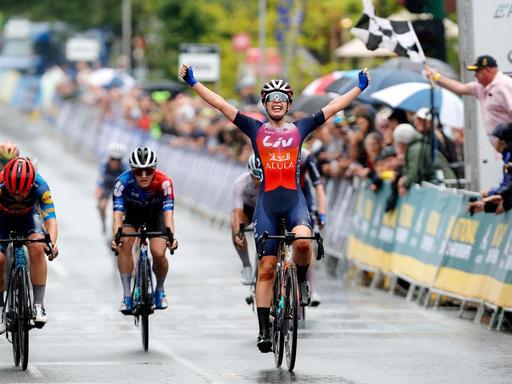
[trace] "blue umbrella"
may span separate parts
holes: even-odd
[[[420,82],[427,83],[427,79],[419,73],[403,69],[399,70],[387,68],[379,68],[370,70],[369,71],[371,78],[369,87],[357,97],[359,101],[369,103],[375,103],[376,101],[371,96],[371,94],[382,89],[395,85],[408,82]],[[349,91],[353,88],[357,86],[358,82],[357,78],[347,83],[337,90],[336,93],[343,94]]]
[[[398,84],[378,91],[371,94],[371,97],[378,102],[384,103],[393,108],[401,109],[412,112],[416,112],[421,108],[431,108],[431,88],[430,84],[412,82],[408,83]],[[447,89],[435,87],[433,97],[433,104],[434,110],[439,116],[441,123],[454,127],[464,127],[463,115],[463,103],[460,97],[459,97]]]

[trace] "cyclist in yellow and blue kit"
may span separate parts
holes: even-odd
[[[31,161],[27,158],[17,157],[8,162],[5,168],[0,174],[0,238],[7,238],[10,230],[15,230],[19,236],[26,236],[32,239],[43,238],[44,226],[50,235],[53,245],[54,255],[59,254],[56,243],[58,232],[54,205],[48,185],[41,175],[37,173]],[[33,289],[35,325],[41,328],[48,321],[44,305],[44,297],[47,274],[47,267],[45,255],[45,246],[41,243],[33,243],[27,245],[30,261],[30,276]],[[4,306],[3,292],[4,288],[5,245],[0,244],[0,313]],[[5,332],[5,319],[1,318],[0,323],[0,333]],[[45,222],[43,228],[40,211]]]

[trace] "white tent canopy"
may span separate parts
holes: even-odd
[[[358,39],[354,39],[335,49],[335,56],[342,58],[360,58],[383,57],[387,57],[396,56],[394,53],[388,50],[379,48],[375,50],[368,50],[362,41]]]

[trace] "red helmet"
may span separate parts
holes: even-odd
[[[28,193],[34,184],[36,175],[35,168],[29,159],[22,157],[17,157],[8,162],[4,170],[4,183],[7,190],[11,195],[18,196],[23,196]]]

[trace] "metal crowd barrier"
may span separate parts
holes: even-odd
[[[134,148],[141,145],[148,145],[155,149],[159,158],[159,166],[173,178],[176,199],[185,204],[192,210],[210,217],[221,224],[229,224],[232,207],[232,192],[234,180],[246,169],[243,165],[226,160],[217,156],[181,148],[171,147],[167,142],[154,140],[146,133],[137,128],[130,127],[119,122],[105,121],[101,122],[97,109],[75,102],[65,102],[61,107],[55,126],[59,133],[66,137],[74,151],[80,155],[100,157],[105,156],[104,150],[110,142],[119,142],[125,144],[127,148]],[[342,180],[332,179],[326,183],[329,211],[335,213],[330,215],[324,231],[324,242],[328,255],[338,258],[344,258],[343,248],[351,227],[351,215],[354,208],[355,188],[351,183]]]
[[[386,186],[378,193],[371,192],[359,182],[330,179],[325,185],[328,198],[329,217],[324,233],[325,246],[328,254],[336,258],[349,259],[359,268],[375,272],[378,279],[389,276],[391,292],[399,277],[409,282],[410,288],[407,297],[411,300],[415,295],[426,307],[433,298],[436,304],[442,294],[462,300],[461,313],[466,302],[478,303],[479,308],[474,321],[479,321],[485,308],[494,309],[490,327],[497,321],[500,328],[504,312],[512,312],[512,227],[510,223],[511,214],[496,215],[478,214],[473,217],[467,212],[468,194],[427,185],[413,187],[404,199],[399,199],[397,209],[385,213],[385,201],[390,189]],[[123,142],[129,149],[145,144],[157,149],[160,167],[173,178],[176,196],[193,210],[212,218],[224,225],[229,223],[233,182],[245,167],[208,154],[174,147],[163,141],[156,141],[147,133],[117,121],[102,120],[97,109],[77,102],[68,101],[61,104],[53,127],[68,140],[74,153],[84,156],[102,156],[109,142]],[[24,111],[32,111],[39,103],[37,79],[19,77],[15,72],[0,73],[0,82],[4,85],[0,92],[0,99]]]

